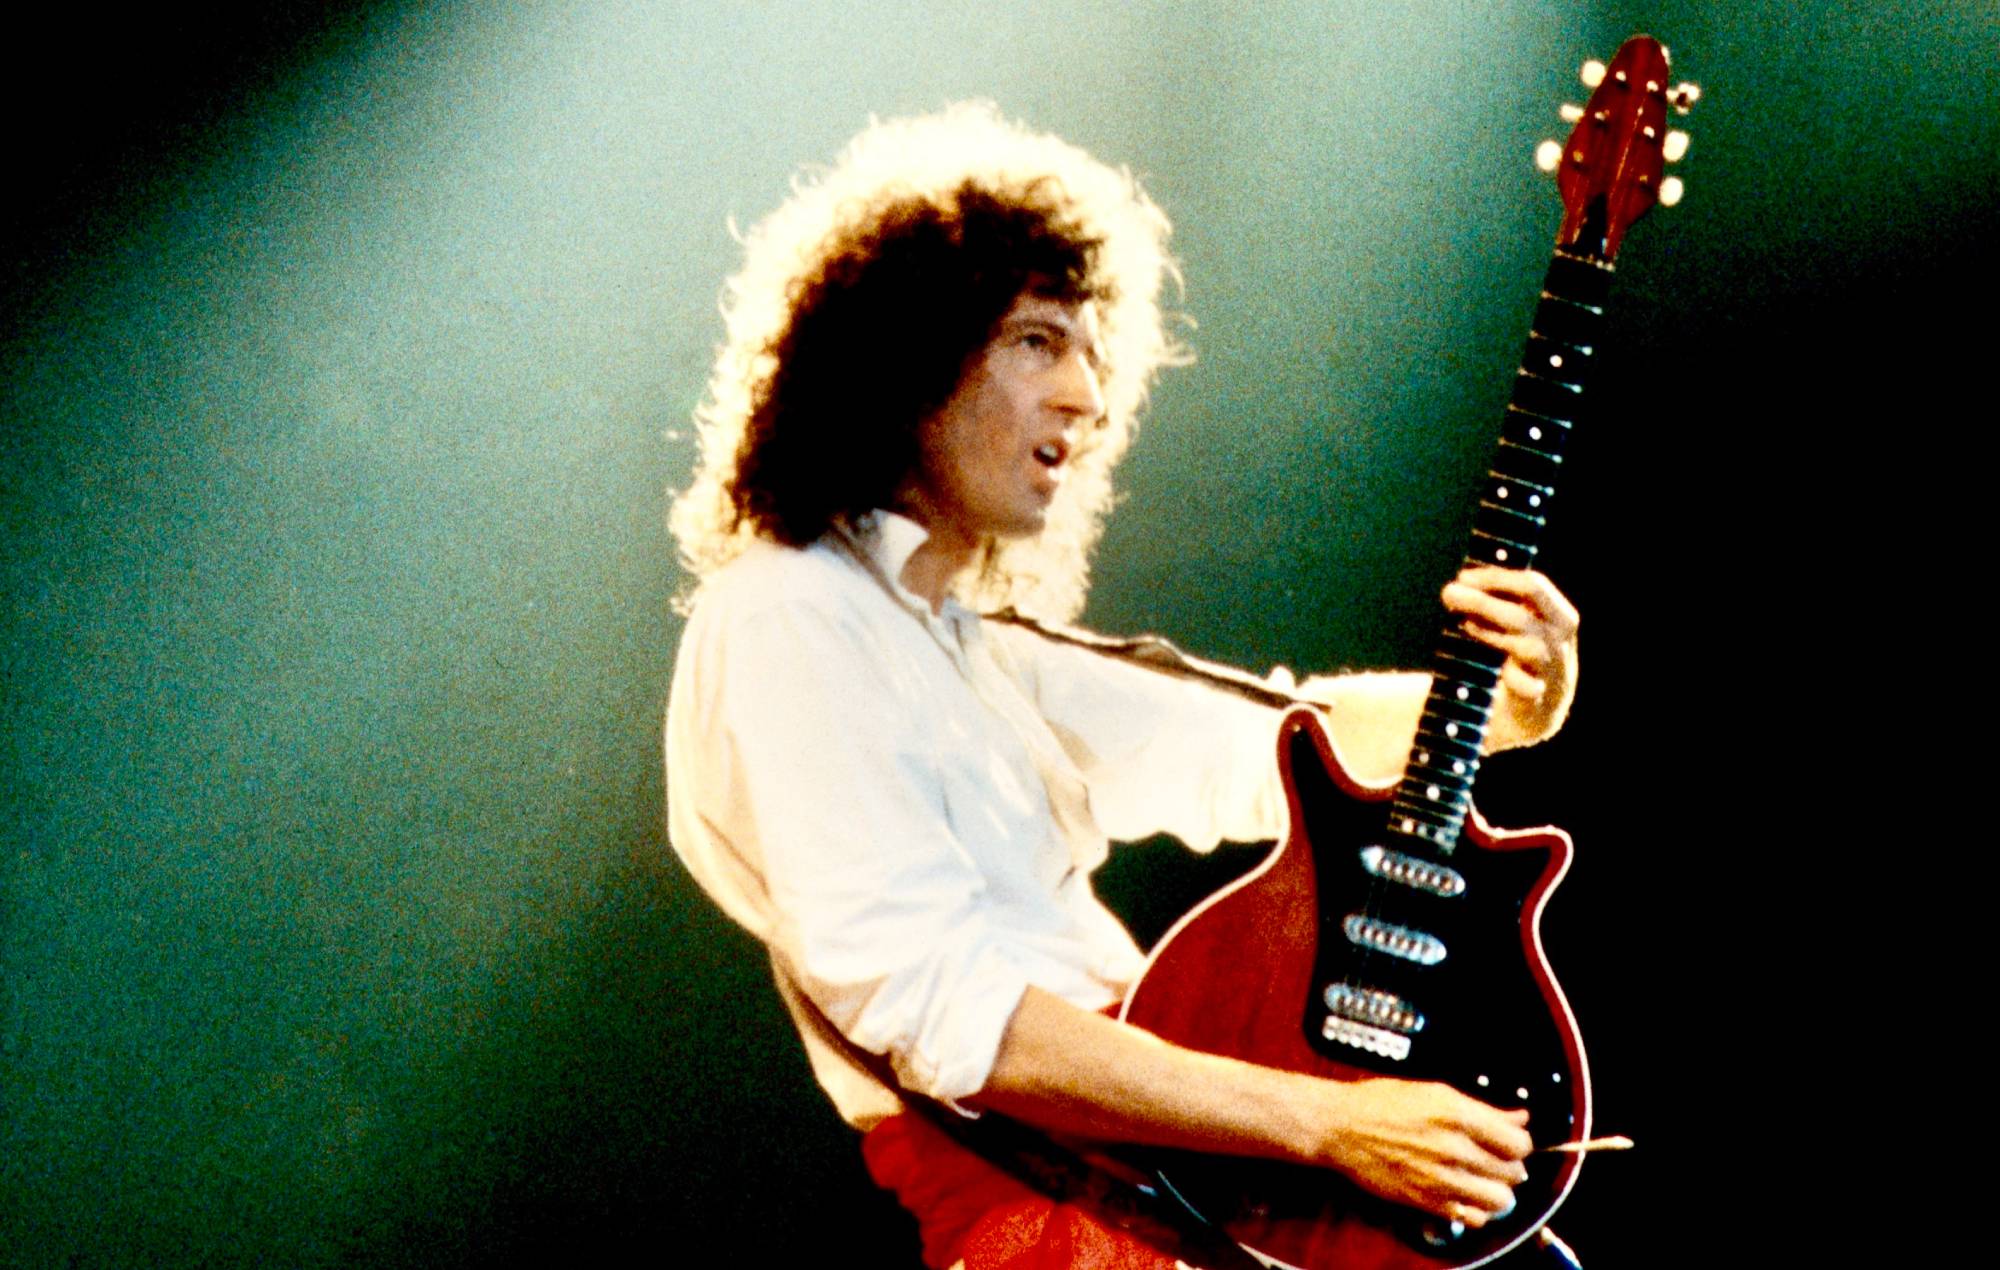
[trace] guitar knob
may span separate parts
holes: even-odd
[[[1590,59],[1583,64],[1579,73],[1584,86],[1594,89],[1600,85],[1606,76],[1607,69],[1604,63],[1596,59]]]
[[[1668,162],[1677,162],[1685,155],[1690,143],[1689,134],[1682,130],[1674,129],[1667,132],[1663,146],[1663,158]]]
[[[1538,169],[1545,173],[1553,173],[1560,163],[1562,152],[1562,144],[1552,139],[1543,141],[1537,148],[1535,154],[1535,163]]]
[[[1584,112],[1581,106],[1570,103],[1563,103],[1559,108],[1559,117],[1566,123],[1573,124],[1580,121]]]
[[[1451,1220],[1447,1223],[1434,1219],[1423,1221],[1419,1229],[1421,1239],[1429,1246],[1440,1249],[1448,1249],[1465,1234],[1466,1228],[1462,1221]]]
[[[1661,182],[1658,192],[1658,201],[1662,206],[1671,207],[1681,201],[1684,193],[1684,184],[1679,177],[1668,177]]]
[[[1667,97],[1669,103],[1678,115],[1686,115],[1701,95],[1700,87],[1691,82],[1684,82],[1669,90]]]

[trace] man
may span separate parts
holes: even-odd
[[[1038,1242],[1046,1255],[1119,1236],[1016,1190],[905,1108],[911,1092],[972,1116],[989,1109],[1064,1135],[1278,1158],[1338,1170],[1372,1192],[1476,1227],[1508,1207],[1530,1145],[1523,1112],[1502,1112],[1441,1085],[1385,1079],[1340,1083],[1185,1050],[1105,1017],[1140,968],[1140,951],[1089,889],[1108,842],[1169,831],[1196,848],[1281,835],[1285,809],[1273,759],[1278,712],[1192,678],[1165,675],[982,613],[1006,608],[1063,621],[1082,605],[1087,555],[1110,499],[1109,475],[1156,369],[1179,358],[1158,309],[1168,224],[1132,180],[1059,141],[1006,125],[987,107],[957,107],[934,117],[876,125],[746,238],[746,263],[725,297],[729,333],[702,409],[703,465],[675,511],[675,530],[699,586],[677,660],[666,733],[671,838],[694,877],[765,945],[820,1082],[864,1140],[871,1171],[918,1213],[930,1264],[991,1264]],[[1530,744],[1558,727],[1573,689],[1575,611],[1538,575],[1481,568],[1445,587],[1444,600],[1478,637],[1509,653],[1488,745]],[[1425,676],[1365,674],[1308,684],[1353,771],[1379,780],[1399,772],[1423,702]]]

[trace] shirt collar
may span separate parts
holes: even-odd
[[[854,555],[907,607],[927,618],[933,615],[928,601],[908,589],[902,582],[903,571],[910,558],[930,537],[928,530],[914,520],[899,513],[878,509],[846,521],[837,522],[835,527]],[[936,616],[951,618],[964,611],[954,596],[947,594]]]

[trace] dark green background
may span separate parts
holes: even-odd
[[[679,624],[664,504],[684,479],[732,238],[866,120],[978,95],[1136,171],[1175,221],[1198,362],[1162,383],[1126,477],[1087,618],[1257,668],[1404,665],[1422,655],[1559,213],[1529,154],[1579,88],[1574,66],[1647,28],[1703,88],[1681,208],[1656,214],[1628,240],[1606,370],[1546,564],[1586,611],[1584,696],[1560,742],[1492,765],[1481,795],[1495,821],[1560,819],[1583,850],[1546,929],[1593,1050],[1602,1130],[1637,1136],[1640,1151],[1593,1164],[1558,1225],[1598,1268],[1649,1262],[1691,1228],[1719,1150],[1784,1119],[1788,1084],[1756,1073],[1814,937],[1755,922],[1815,905],[1783,876],[1828,753],[1856,730],[1852,669],[1882,655],[1858,616],[1907,584],[1824,567],[1881,532],[1900,444],[1964,415],[1947,397],[1991,340],[1939,312],[1942,298],[1990,279],[2000,147],[1991,3],[1060,4],[1031,0],[999,10],[948,4],[228,5],[204,27],[59,14],[52,37],[13,43],[1,491],[7,608],[0,934],[0,1258],[7,1264],[474,1265],[564,1257],[684,1261],[687,1240],[735,1236],[746,1265],[854,1248],[913,1265],[912,1236],[861,1177],[851,1141],[814,1089],[754,950],[696,895],[663,844],[658,722]],[[1105,887],[1153,931],[1213,875],[1146,846],[1114,865]],[[1724,1198],[1769,1205],[1779,1169],[1737,1173]]]

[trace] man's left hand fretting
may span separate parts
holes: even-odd
[[[1554,734],[1566,715],[1576,686],[1578,611],[1547,577],[1537,572],[1476,565],[1466,569],[1442,589],[1445,608],[1463,616],[1462,628],[1470,636],[1507,653],[1487,742],[1489,751],[1532,744]]]

